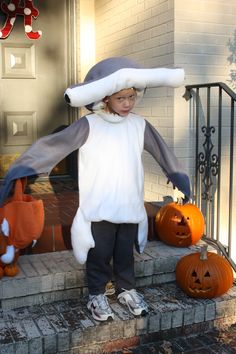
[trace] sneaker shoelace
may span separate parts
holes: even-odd
[[[112,281],[111,281],[106,284],[105,291],[104,295],[109,296],[114,295],[116,291],[115,290],[114,283],[113,285]]]
[[[98,307],[104,310],[109,309],[110,307],[106,296],[102,294],[98,294],[100,295],[95,295],[91,300],[91,302],[96,304],[97,302]]]

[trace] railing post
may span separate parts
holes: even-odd
[[[196,122],[195,126],[196,132],[195,163],[195,189],[196,203],[201,209],[207,208],[203,211],[206,219],[206,235],[203,239],[212,244],[227,258],[236,272],[236,266],[232,258],[232,244],[233,221],[234,181],[233,177],[234,173],[235,145],[234,141],[235,137],[235,108],[236,94],[228,86],[223,83],[218,82],[212,83],[186,86],[186,91],[183,97],[188,100],[194,96],[196,100],[196,106],[195,110],[196,116]],[[225,179],[225,173],[222,177],[223,172],[221,167],[222,157],[222,134],[223,130],[222,121],[222,103],[223,93],[231,99],[230,110],[230,131],[229,154],[229,172],[228,193],[228,234],[227,245],[223,245],[220,241],[221,224],[222,216],[222,200],[221,186]],[[218,96],[218,127],[212,126],[211,119],[211,88],[218,87],[219,91]],[[201,100],[200,89],[207,89],[206,114],[206,124],[200,127],[200,114]],[[214,153],[213,135],[216,131],[216,127],[218,130],[217,151]],[[204,135],[204,139],[201,150],[199,134],[201,130]],[[213,185],[216,189],[217,193],[213,194]],[[199,178],[201,174],[203,178]]]
[[[218,162],[219,160],[218,169],[218,174],[217,193],[217,204],[216,223],[216,238],[219,242],[220,221],[220,210],[221,190],[221,154],[222,140],[221,136],[222,132],[222,89],[223,88],[219,87],[219,93],[218,112]]]
[[[233,157],[234,149],[234,104],[235,102],[233,98],[231,98],[231,118],[230,145],[230,164],[229,183],[229,227],[228,232],[229,252],[229,256],[231,256],[232,250],[232,227],[233,207],[233,179],[234,167],[234,155]]]

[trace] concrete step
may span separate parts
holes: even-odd
[[[236,308],[236,288],[234,287],[224,296],[211,300],[198,300],[189,298],[173,283],[169,283],[142,287],[138,289],[144,296],[149,306],[149,313],[143,317],[135,317],[129,313],[125,307],[119,304],[115,297],[110,300],[112,308],[115,314],[115,319],[110,322],[99,323],[93,319],[86,307],[87,296],[80,296],[75,299],[55,301],[51,304],[47,303],[42,305],[26,306],[19,309],[0,311],[0,354],[54,354],[96,354],[109,353],[129,347],[162,339],[171,339],[183,335],[203,333],[214,328],[220,328],[235,322]],[[196,353],[193,346],[191,353]],[[160,351],[165,354],[171,351]],[[201,353],[209,353],[209,351],[201,351]],[[185,353],[181,349],[178,353]]]
[[[18,263],[20,268],[20,273],[14,277],[3,277],[0,282],[0,294],[1,308],[4,310],[19,308],[23,306],[27,306],[45,304],[67,299],[77,299],[82,295],[87,293],[87,289],[85,273],[85,266],[78,265],[71,250],[56,252],[20,256]],[[182,248],[170,247],[159,241],[149,241],[144,253],[140,255],[135,252],[135,268],[136,282],[137,286],[147,286],[175,281],[175,267],[178,260],[187,253],[193,252],[199,249],[199,245],[186,248]]]

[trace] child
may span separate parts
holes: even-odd
[[[95,65],[88,73],[83,84],[68,88],[65,93],[65,100],[73,106],[80,107],[84,105],[93,112],[83,117],[61,132],[40,139],[17,160],[7,174],[1,196],[2,201],[8,193],[12,180],[28,175],[50,172],[53,166],[72,151],[78,149],[80,205],[78,209],[71,228],[72,245],[75,257],[81,263],[86,263],[89,294],[88,308],[95,320],[102,321],[115,318],[105,294],[105,286],[112,276],[111,260],[113,259],[113,269],[119,302],[127,306],[130,312],[135,316],[147,313],[148,309],[144,299],[135,289],[133,246],[141,253],[144,249],[147,239],[147,217],[143,202],[144,176],[141,157],[143,149],[151,153],[162,168],[168,179],[183,192],[187,200],[190,196],[190,185],[188,177],[174,155],[154,128],[144,118],[132,113],[137,97],[142,94],[146,87],[165,86],[177,87],[183,82],[184,74],[183,69],[142,69],[130,59],[117,57],[104,60]]]

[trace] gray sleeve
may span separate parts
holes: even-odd
[[[172,182],[174,187],[177,187],[185,196],[187,201],[190,197],[191,192],[190,191],[190,183],[189,178],[185,171],[183,167],[177,158],[167,145],[163,139],[157,131],[150,123],[146,121],[146,125],[144,135],[144,149],[149,152],[161,167],[168,180]]]
[[[86,117],[82,117],[62,131],[40,138],[14,162],[6,174],[3,185],[0,191],[0,206],[7,197],[11,189],[13,181],[19,178],[41,174],[49,174],[53,168],[57,164],[68,155],[75,150],[79,149],[86,141],[89,133],[89,124]]]

